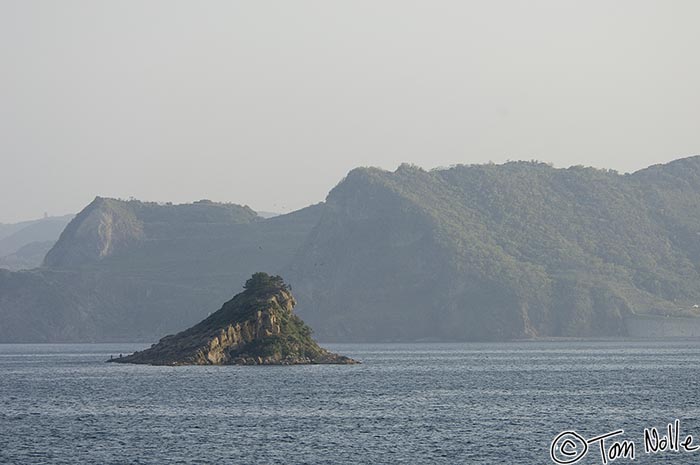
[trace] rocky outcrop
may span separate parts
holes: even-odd
[[[178,334],[164,337],[150,348],[125,357],[109,360],[115,362],[160,365],[227,365],[231,364],[254,365],[333,364],[351,364],[358,363],[350,358],[331,353],[320,347],[311,337],[311,330],[293,311],[296,301],[280,277],[272,277],[264,273],[256,273],[246,283],[244,292],[237,295],[220,309],[198,324]]]

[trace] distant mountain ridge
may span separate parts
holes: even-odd
[[[0,267],[11,271],[28,270],[39,267],[43,262],[46,255],[56,242],[49,239],[49,241],[37,241],[31,242],[22,246],[13,252],[0,258]]]
[[[298,312],[322,341],[500,340],[557,336],[621,336],[627,334],[627,320],[638,315],[697,317],[700,300],[700,157],[690,157],[628,174],[583,167],[557,169],[539,162],[512,162],[501,165],[469,165],[429,171],[406,164],[391,172],[373,168],[355,168],[329,194],[325,203],[265,220],[247,207],[209,203],[174,206],[98,198],[69,224],[46,259],[44,268],[22,273],[0,273],[0,341],[154,340],[162,334],[180,331],[206,316],[205,312],[237,291],[236,284],[258,269],[285,275],[299,301]]]
[[[56,241],[63,230],[73,217],[73,214],[56,217],[49,217],[12,224],[0,224],[0,267],[12,270],[30,269],[41,265],[45,255]]]

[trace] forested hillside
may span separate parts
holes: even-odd
[[[450,169],[427,171],[406,164],[394,172],[363,168],[354,170],[329,195],[323,215],[288,272],[299,298],[301,315],[327,339],[406,340],[422,339],[455,340],[505,339],[538,336],[607,336],[624,334],[623,316],[635,313],[656,313],[664,315],[696,315],[695,303],[700,301],[700,158],[694,157],[630,174],[580,167],[559,170],[538,162],[516,162],[499,165],[456,166]]]
[[[154,340],[192,325],[232,293],[254,271],[281,273],[292,286],[299,303],[299,313],[322,341],[496,340],[556,336],[625,336],[628,318],[638,315],[697,317],[700,298],[700,157],[691,157],[629,174],[583,167],[559,169],[537,162],[461,166],[429,171],[405,164],[393,172],[372,168],[355,168],[329,194],[325,203],[265,220],[247,207],[203,201],[186,205],[167,205],[97,198],[68,225],[46,258],[44,267],[31,271],[0,274],[0,341]]]

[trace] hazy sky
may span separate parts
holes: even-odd
[[[535,158],[562,166],[582,164],[628,171],[700,152],[700,1],[587,0],[388,1],[289,1],[63,1],[0,0],[0,222],[78,211],[96,195],[180,202],[204,198],[247,204],[258,210],[288,211],[322,200],[353,166],[372,165],[394,170],[404,160],[428,168],[453,164]]]

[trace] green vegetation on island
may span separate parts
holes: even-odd
[[[331,353],[320,347],[311,337],[311,330],[293,311],[296,302],[289,288],[280,277],[257,272],[246,283],[243,291],[224,304],[222,308],[191,328],[174,335],[165,337],[150,348],[124,357],[109,360],[115,362],[160,365],[227,365],[232,364],[255,365],[330,364],[353,364],[357,362],[349,358]]]

